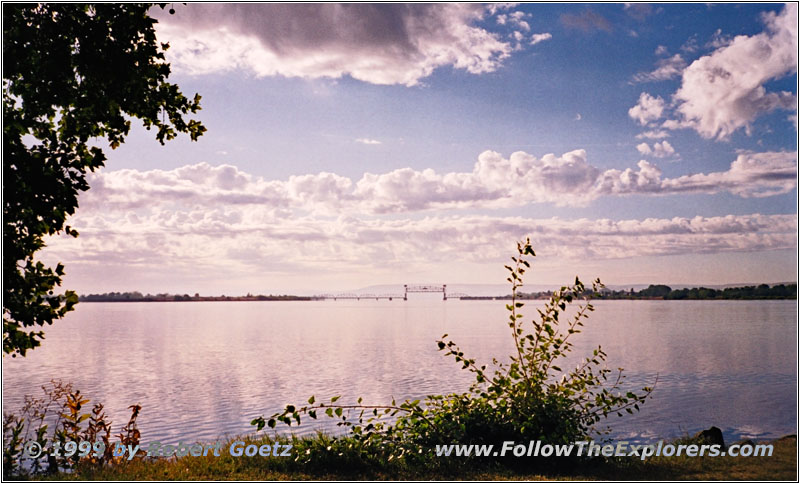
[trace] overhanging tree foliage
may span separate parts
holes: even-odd
[[[78,232],[66,224],[67,217],[76,211],[79,193],[88,189],[86,174],[102,166],[106,158],[100,146],[106,143],[113,149],[122,144],[135,117],[149,130],[153,129],[160,144],[185,132],[195,141],[206,130],[200,122],[184,117],[199,110],[200,95],[190,99],[182,94],[177,85],[166,82],[171,70],[162,53],[169,46],[157,42],[154,29],[155,20],[148,15],[150,4],[3,4],[3,224],[3,354],[25,355],[26,350],[39,346],[44,332],[25,329],[52,323],[73,309],[78,299],[74,292],[54,293],[65,271],[61,263],[52,268],[35,259],[36,252],[44,246],[43,237],[63,232],[76,237]]]

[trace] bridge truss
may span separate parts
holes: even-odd
[[[443,300],[448,300],[447,285],[411,285],[405,284],[403,294],[360,294],[352,293],[324,294],[313,296],[317,299],[350,300],[369,300],[373,299],[377,300],[384,299],[390,300],[397,299],[402,299],[407,302],[409,293],[442,293]],[[456,298],[467,297],[467,294],[461,293],[451,293],[450,298]]]
[[[443,300],[447,300],[446,285],[404,285],[404,300],[407,300],[408,293],[432,293],[441,292],[443,295]]]

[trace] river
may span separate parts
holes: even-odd
[[[3,411],[18,410],[25,394],[41,396],[41,386],[54,378],[70,382],[86,396],[104,404],[116,434],[127,420],[129,404],[141,403],[142,441],[212,440],[251,432],[250,419],[276,411],[288,403],[302,403],[313,394],[319,400],[342,394],[341,403],[363,396],[365,403],[380,403],[466,389],[473,377],[437,350],[436,340],[446,332],[467,355],[483,363],[509,354],[513,349],[504,301],[446,301],[421,295],[402,301],[227,302],[148,303],[81,303],[75,311],[46,330],[46,341],[24,358],[3,357]],[[599,344],[607,351],[609,368],[624,367],[629,386],[640,388],[658,382],[651,398],[635,416],[613,417],[601,423],[610,426],[612,439],[648,439],[678,437],[714,425],[722,428],[727,440],[742,438],[772,438],[795,432],[797,400],[797,317],[795,301],[597,301],[583,333],[574,336],[573,364]],[[337,430],[332,421],[324,419],[300,431]],[[533,316],[540,301],[529,302],[523,313]]]

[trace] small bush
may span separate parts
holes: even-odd
[[[111,439],[111,422],[107,420],[103,405],[97,402],[89,413],[83,412],[90,401],[70,384],[57,380],[52,380],[49,386],[41,386],[44,394],[42,398],[27,396],[19,415],[7,413],[3,414],[3,479],[9,479],[46,474],[54,474],[60,471],[73,470],[81,466],[102,466],[117,463],[121,458],[112,456],[113,446]],[[136,423],[141,406],[132,404],[130,420],[117,436],[123,445],[138,445],[140,434]],[[39,448],[49,450],[33,458],[25,454],[23,445],[34,440]],[[92,449],[78,448],[79,443],[92,443]],[[59,446],[60,452],[52,452],[53,446]]]
[[[634,413],[650,394],[653,388],[644,387],[639,394],[622,390],[624,378],[621,368],[614,372],[605,366],[606,353],[599,346],[575,368],[563,371],[559,364],[573,348],[572,337],[580,332],[589,313],[594,310],[590,302],[592,296],[603,286],[597,279],[589,292],[580,280],[553,293],[543,309],[537,309],[538,317],[526,324],[520,311],[525,306],[517,297],[525,273],[530,267],[530,260],[535,254],[529,241],[517,244],[517,254],[507,268],[512,290],[508,325],[515,344],[515,351],[506,363],[493,360],[491,370],[470,358],[445,334],[437,343],[440,350],[474,375],[475,381],[466,393],[428,396],[422,403],[418,400],[384,405],[365,405],[360,397],[355,405],[337,405],[338,395],[326,403],[318,403],[313,395],[304,406],[288,405],[284,410],[267,418],[259,417],[251,422],[260,430],[267,426],[274,428],[278,422],[288,425],[300,424],[303,417],[315,419],[324,414],[348,429],[347,434],[319,448],[299,453],[298,460],[305,463],[332,458],[331,452],[352,461],[354,457],[364,463],[389,462],[399,459],[413,465],[441,466],[444,459],[433,459],[435,445],[440,444],[501,444],[505,441],[524,443],[534,440],[552,444],[564,444],[586,439],[600,420],[611,414]],[[578,308],[572,317],[565,317],[567,307],[576,303]],[[534,462],[541,464],[544,460],[512,459],[507,463]],[[310,446],[319,446],[308,440]]]

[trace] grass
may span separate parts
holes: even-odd
[[[655,457],[642,461],[637,458],[620,458],[615,460],[588,462],[579,468],[564,472],[534,473],[527,471],[518,471],[493,465],[468,464],[459,458],[451,457],[437,459],[435,468],[410,467],[401,462],[357,465],[346,456],[331,455],[331,459],[313,464],[296,463],[292,458],[270,457],[231,457],[225,448],[220,457],[189,457],[151,460],[137,460],[103,468],[79,468],[73,473],[48,476],[47,479],[64,480],[356,480],[648,480],[797,480],[797,436],[787,436],[772,442],[775,449],[771,457]],[[269,438],[248,441],[255,443],[273,443]],[[307,438],[294,441],[307,444],[312,440]]]

